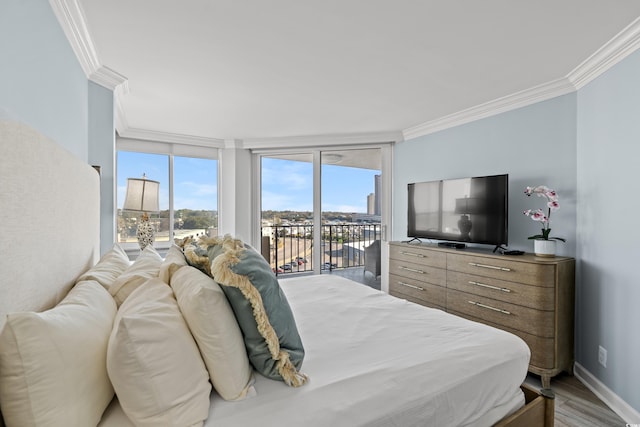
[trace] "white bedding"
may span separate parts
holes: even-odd
[[[519,388],[526,376],[530,354],[525,342],[512,334],[405,301],[337,276],[321,275],[280,280],[294,313],[307,354],[301,371],[309,375],[311,381],[298,389],[256,374],[256,396],[237,402],[225,402],[214,392],[211,397],[210,415],[205,424],[212,427],[273,426],[335,427],[376,426],[489,426],[524,405],[524,398]],[[131,426],[115,399],[99,426],[104,427]]]

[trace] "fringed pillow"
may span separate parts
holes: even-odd
[[[206,247],[212,277],[218,282],[229,301],[244,336],[245,346],[251,363],[258,372],[269,378],[283,381],[290,386],[297,387],[305,384],[308,378],[305,374],[299,372],[304,358],[304,348],[296,326],[294,317],[285,295],[281,289],[276,278],[266,260],[257,251],[228,235],[223,238],[203,239],[200,247]],[[196,261],[201,262],[203,257],[202,252],[194,249],[193,254],[198,256]]]

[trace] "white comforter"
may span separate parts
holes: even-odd
[[[287,279],[280,282],[293,310],[306,352],[302,369],[310,378],[309,383],[299,388],[292,388],[256,374],[256,396],[237,402],[226,402],[213,393],[211,399],[210,415],[205,425],[214,427],[273,426],[333,427],[378,426],[489,426],[525,403],[519,387],[526,375],[530,354],[525,342],[512,334],[435,310],[410,303],[337,276],[322,275]],[[126,420],[115,400],[99,426],[126,426]]]

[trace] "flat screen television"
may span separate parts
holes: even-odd
[[[453,242],[485,244],[499,246],[508,244],[508,174],[499,175],[452,179],[413,183],[408,184],[408,237],[430,239]]]

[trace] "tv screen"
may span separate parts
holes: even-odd
[[[498,245],[507,245],[508,217],[508,174],[413,183],[408,185],[408,236],[412,238],[421,238],[459,242]]]

